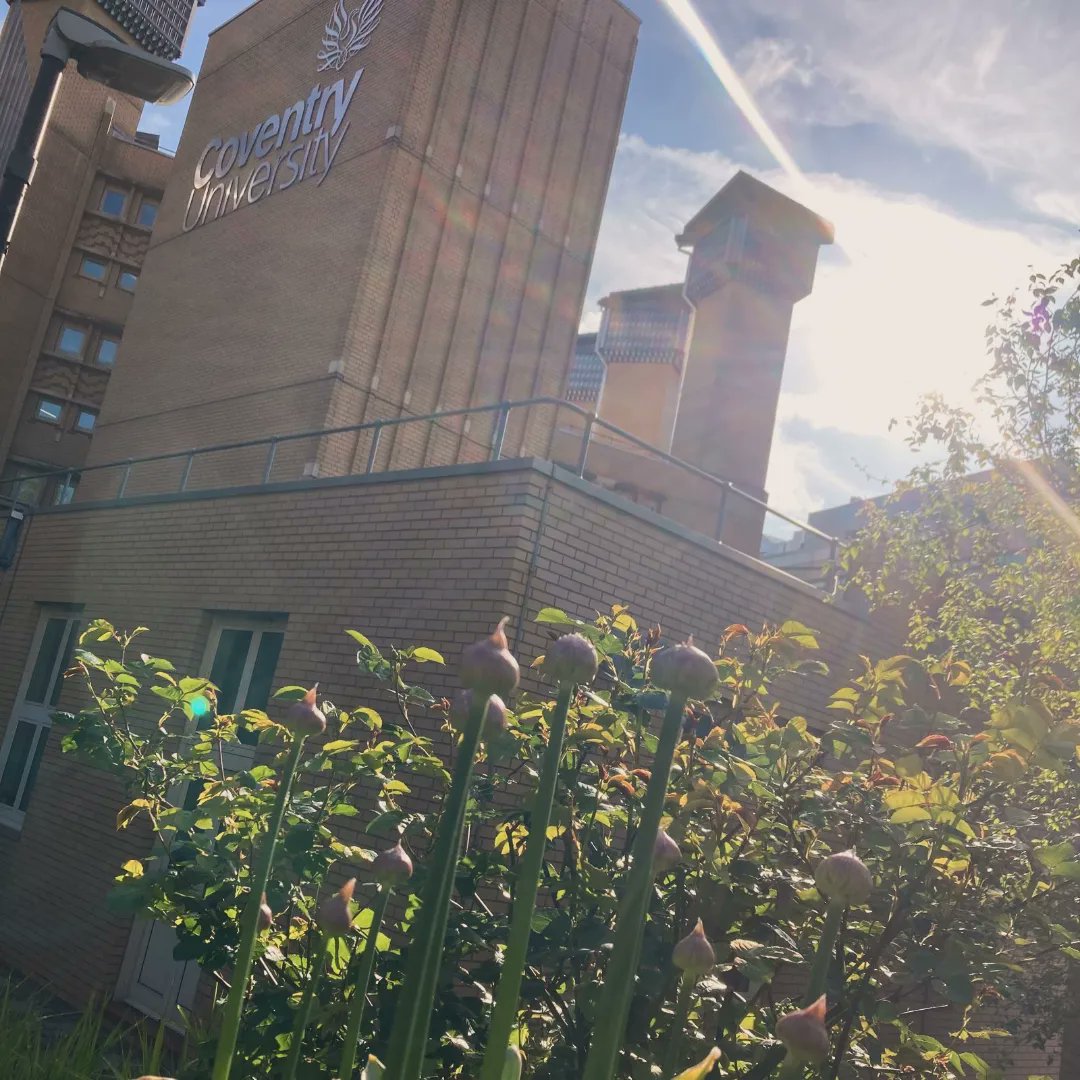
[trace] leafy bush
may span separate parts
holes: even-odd
[[[217,715],[215,688],[205,679],[179,677],[166,660],[136,654],[136,638],[99,621],[86,630],[76,662],[93,695],[86,710],[65,718],[64,749],[119,774],[130,796],[118,826],[146,818],[156,837],[151,853],[122,867],[113,898],[117,909],[163,920],[178,930],[177,959],[196,959],[215,985],[208,1038],[196,1039],[183,1076],[253,1076],[284,1068],[284,1075],[338,1076],[346,1030],[353,1021],[361,1049],[387,1061],[393,1079],[516,1074],[518,1054],[496,1038],[484,1063],[494,1000],[507,1001],[528,1077],[763,1077],[992,1076],[979,1050],[996,1037],[1040,1043],[1057,1028],[1063,1003],[1048,974],[1075,953],[1080,867],[1072,842],[1080,729],[1057,718],[1036,687],[989,710],[969,707],[971,669],[953,658],[867,660],[859,676],[834,694],[828,728],[819,732],[782,702],[802,674],[821,671],[815,634],[802,625],[728,629],[705,667],[618,608],[588,625],[546,608],[539,622],[589,640],[602,664],[587,686],[549,660],[538,662],[559,686],[557,698],[523,692],[505,730],[491,720],[475,657],[462,666],[476,700],[456,709],[412,683],[411,671],[444,661],[433,649],[380,647],[353,631],[366,705],[349,709],[284,686],[270,714]],[[376,853],[401,838],[417,869],[394,893],[374,880]],[[871,894],[838,883],[829,855],[854,848],[873,877]],[[341,934],[334,890],[356,873],[352,929]],[[257,764],[228,764],[250,732],[259,738]],[[1006,1030],[985,1028],[981,1008],[1007,1005]],[[439,727],[456,741],[448,769],[432,740]],[[235,978],[245,939],[253,944],[250,978]],[[718,961],[711,965],[693,931],[698,919]],[[326,735],[302,736],[316,714],[325,716]],[[258,919],[262,891],[275,919],[269,928]],[[420,778],[440,794],[414,798]]]

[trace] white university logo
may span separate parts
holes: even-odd
[[[365,70],[361,67],[326,84],[316,83],[307,94],[248,129],[227,138],[215,136],[205,147],[197,162],[182,227],[186,233],[212,220],[216,220],[313,177],[321,186],[337,157],[349,129],[348,113]],[[317,55],[318,71],[342,72],[348,62],[370,43],[381,16],[384,0],[366,0],[350,14],[343,0],[336,0]]]
[[[332,70],[341,71],[350,58],[368,45],[379,21],[384,0],[367,0],[351,14],[347,12],[344,0],[338,1],[325,28],[322,46],[317,58],[320,63],[318,71]]]

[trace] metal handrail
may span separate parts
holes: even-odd
[[[597,427],[692,475],[721,489],[719,530],[729,495],[734,495],[799,529],[828,543],[833,561],[838,550],[838,539],[805,522],[777,510],[728,479],[719,477],[656,447],[566,399],[543,396],[515,401],[465,407],[426,414],[386,418],[356,424],[262,437],[79,467],[55,469],[4,482],[14,486],[14,496],[3,500],[18,506],[22,484],[60,477],[71,478],[110,469],[123,469],[115,499],[123,501],[132,471],[136,466],[171,461],[184,462],[177,491],[186,491],[195,460],[200,456],[265,446],[268,450],[261,483],[269,484],[276,455],[281,444],[303,440],[370,431],[372,436],[364,474],[373,474],[382,434],[387,429],[415,423],[435,423],[446,419],[490,413],[497,413],[489,460],[500,460],[511,412],[543,405],[567,410],[584,420],[581,452],[577,465],[577,475],[584,477],[590,447]]]

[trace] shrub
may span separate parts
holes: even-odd
[[[520,1044],[528,1077],[555,1078],[790,1077],[990,1076],[978,1048],[996,1037],[1039,1042],[1055,1030],[1063,1002],[1047,974],[1075,952],[1080,865],[1071,841],[1080,734],[1036,695],[999,702],[991,713],[968,708],[969,667],[950,658],[871,661],[832,697],[829,726],[820,731],[782,703],[801,676],[824,673],[813,632],[796,622],[760,630],[729,627],[711,658],[680,652],[618,607],[589,624],[548,608],[538,618],[555,633],[581,634],[597,651],[601,669],[590,686],[560,681],[556,697],[521,693],[506,729],[486,724],[488,684],[475,683],[472,706],[457,712],[405,678],[412,665],[444,663],[434,649],[379,647],[354,630],[360,676],[378,684],[387,709],[320,702],[327,734],[306,739],[281,724],[306,688],[283,687],[271,712],[219,717],[208,680],[178,677],[167,660],[133,655],[135,638],[99,621],[84,634],[76,665],[92,689],[90,707],[66,719],[65,749],[118,773],[130,795],[118,825],[145,817],[155,831],[154,849],[121,869],[113,899],[118,909],[168,921],[178,932],[177,958],[195,960],[231,1000],[219,1001],[183,1075],[251,1076],[294,1065],[302,1076],[338,1076],[341,1062],[382,1058],[394,1079],[514,1075]],[[319,904],[354,874],[359,880],[352,933],[326,935],[319,925]],[[416,874],[398,878],[393,898],[371,873],[376,854],[400,841],[410,853]],[[265,761],[230,773],[225,752],[247,731],[257,733]],[[448,770],[430,739],[439,723],[457,740]],[[983,1026],[981,1006],[1009,1005],[1008,1030]],[[435,782],[441,797],[413,800],[415,777]],[[924,1033],[923,1021],[941,1015],[940,1038]],[[251,977],[242,977],[244,940],[251,942]],[[590,664],[549,669],[587,678]],[[274,924],[258,917],[264,891]],[[579,642],[559,651],[583,660]]]

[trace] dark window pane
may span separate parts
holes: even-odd
[[[155,224],[158,211],[158,206],[155,202],[143,201],[140,207],[137,220],[139,225],[150,228]]]
[[[33,724],[20,720],[11,742],[9,754],[3,772],[0,776],[0,804],[13,806],[20,786],[28,758],[30,754],[36,728]]]
[[[270,696],[270,692],[284,637],[282,632],[263,632],[249,687],[244,704],[244,708],[265,710]]]
[[[251,630],[225,629],[221,633],[209,679],[218,687],[218,714],[229,714],[235,711],[237,694],[253,636]]]
[[[262,635],[243,708],[266,710],[284,636],[282,632],[264,632]],[[258,740],[258,732],[242,729],[238,736],[241,742],[250,745],[256,744]]]
[[[64,638],[67,620],[59,617],[49,618],[42,637],[37,656],[25,696],[27,701],[44,704],[49,693],[54,666]]]
[[[49,729],[42,726],[38,737],[21,799],[17,809],[24,812],[27,808],[32,791],[35,784],[40,764],[49,734]]]
[[[65,682],[63,674],[71,665],[73,653],[78,637],[78,628],[75,619],[67,623],[67,631],[63,649],[61,662],[57,672],[49,702],[50,706],[57,707]]]

